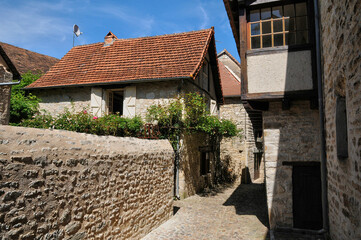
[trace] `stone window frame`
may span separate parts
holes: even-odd
[[[283,46],[291,46],[302,45],[310,43],[310,34],[308,4],[304,1],[299,2],[291,3],[286,3],[281,5],[277,5],[269,7],[265,7],[250,9],[247,14],[247,27],[248,49],[258,49],[271,48]],[[293,8],[293,15],[285,16],[285,7],[292,6]],[[275,35],[282,35],[282,44],[275,44]],[[271,45],[264,46],[263,38],[270,36],[271,41]],[[282,26],[282,30],[275,31],[274,26],[276,22],[280,22]],[[252,39],[259,39],[259,47],[252,47]],[[270,31],[266,33],[263,33],[263,26],[270,23]],[[304,33],[303,37],[307,36],[303,41],[299,41],[297,36],[301,37],[300,33]],[[294,37],[294,43],[289,43],[289,36],[291,36],[291,32]],[[275,13],[274,9],[280,8],[281,6],[282,13]],[[298,13],[298,8],[302,8],[306,10],[306,14],[305,12]],[[292,31],[288,25],[293,22],[294,27]],[[305,28],[297,28],[297,25],[304,25]],[[252,30],[252,26],[256,26],[259,25],[258,29],[256,28]],[[261,11],[269,8],[269,12],[263,12]],[[262,20],[262,12],[266,16]],[[258,18],[252,19],[255,15],[258,15]],[[254,31],[254,34],[251,33]]]

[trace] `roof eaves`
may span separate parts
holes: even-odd
[[[187,79],[191,79],[191,77],[189,76],[182,76],[178,77],[160,78],[138,79],[128,80],[109,82],[100,82],[94,83],[76,84],[58,85],[39,87],[31,87],[31,85],[29,85],[23,89],[27,90],[46,89],[56,88],[73,87],[86,87],[104,85],[124,84],[138,83],[149,82],[168,81],[177,80]]]
[[[16,68],[15,66],[7,55],[5,51],[4,50],[0,44],[0,54],[3,58],[8,66],[12,72],[13,76],[13,79],[19,80],[21,78],[20,74]]]

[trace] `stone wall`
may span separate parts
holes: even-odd
[[[71,111],[79,112],[85,109],[90,109],[91,92],[91,88],[87,87],[76,87],[72,88],[60,88],[50,89],[36,90],[32,91],[35,95],[41,99],[41,101],[39,104],[39,109],[44,110],[54,116],[58,114],[62,113],[67,109]]]
[[[229,177],[233,178],[236,183],[240,183],[242,176],[242,169],[246,168],[247,153],[245,145],[246,145],[245,138],[246,140],[245,131],[246,127],[245,127],[248,116],[241,102],[240,98],[225,98],[225,104],[220,106],[220,117],[223,119],[231,120],[237,125],[237,129],[241,131],[241,137],[237,136],[229,138],[223,138],[220,145],[220,157],[223,165],[228,167],[228,171]]]
[[[330,234],[332,239],[361,239],[361,225],[360,221],[361,211],[361,93],[361,60],[360,56],[361,48],[360,42],[361,34],[361,28],[360,24],[361,14],[361,2],[356,0],[344,1],[338,1],[324,0],[319,2],[321,21],[321,35],[325,113],[326,144],[328,179],[328,192],[329,212]],[[347,122],[348,146],[348,159],[338,159],[337,154],[336,138],[337,134],[335,121],[336,117],[336,103],[337,97],[344,97],[346,100]]]
[[[320,148],[318,110],[311,110],[309,101],[293,101],[290,110],[282,110],[282,106],[281,102],[271,102],[270,107],[268,111],[263,112],[264,136],[265,160],[265,175],[269,220],[271,229],[278,227],[293,227],[292,194],[292,166],[283,165],[283,162],[291,162],[320,161]]]
[[[10,102],[11,90],[11,86],[0,86],[0,125],[7,124],[9,123],[10,111]],[[5,67],[4,66],[0,64],[0,83],[2,83],[11,82],[13,77],[12,73],[7,71]]]
[[[186,198],[202,191],[207,187],[211,187],[214,183],[216,171],[216,164],[219,159],[219,144],[212,145],[209,138],[206,134],[200,133],[193,133],[191,134],[185,134],[181,137],[180,142],[180,159],[179,182],[179,194],[181,199]],[[209,152],[210,164],[210,172],[206,175],[200,175],[201,151]]]
[[[169,100],[177,97],[179,93],[178,88],[180,81],[173,80],[175,81],[154,82],[138,84],[135,85],[137,93],[136,92],[137,97],[136,102],[136,114],[144,118],[147,114],[147,110],[151,105],[155,105],[159,104],[163,105],[169,103]]]
[[[173,165],[174,153],[168,141],[164,140],[144,140],[132,138],[121,138],[106,136],[98,136],[58,130],[49,130],[4,126],[0,126],[0,238],[5,239],[138,239],[168,219],[172,213],[173,189]]]

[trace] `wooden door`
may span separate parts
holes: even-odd
[[[312,166],[293,166],[292,180],[293,182],[293,212],[294,228],[319,230],[322,229],[322,212],[321,189],[321,182],[320,165],[319,164]]]

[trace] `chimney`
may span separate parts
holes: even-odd
[[[115,40],[118,39],[110,30],[109,32],[104,38],[104,46],[108,46],[112,45]]]

